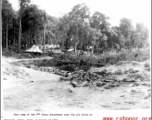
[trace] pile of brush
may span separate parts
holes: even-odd
[[[103,70],[99,72],[92,72],[80,70],[73,72],[68,74],[67,76],[63,77],[60,78],[61,81],[70,81],[70,84],[74,87],[87,87],[85,86],[92,87],[102,87],[106,89],[111,89],[109,88],[117,87],[123,84],[133,84],[133,85],[137,83],[140,83],[141,81],[140,79],[134,78],[130,76],[131,77],[127,76],[126,77],[126,78],[121,79],[121,80],[116,77],[117,75],[116,73],[112,73],[107,71],[108,70]],[[134,74],[136,73],[132,73],[130,74]]]
[[[95,73],[90,72],[86,72],[82,70],[80,70],[75,72],[74,72],[69,75],[67,76],[69,77],[61,77],[60,80],[63,81],[70,81],[70,84],[74,87],[83,87],[87,86],[92,87],[104,87],[106,89],[110,89],[110,88],[119,86],[119,82],[116,78],[112,77],[111,77],[106,76],[105,78],[105,73],[102,74],[104,75],[99,75]]]

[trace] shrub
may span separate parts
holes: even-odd
[[[99,55],[95,55],[98,57],[104,59],[108,59],[107,62],[109,62],[113,61],[115,62],[113,63],[120,61],[140,61],[138,62],[144,61],[148,59],[150,59],[150,49],[148,48],[139,49],[135,48],[133,48],[129,50],[127,49],[122,49],[122,50],[118,52],[114,50],[103,52],[103,53]],[[117,60],[115,61],[113,60]]]
[[[150,71],[150,64],[149,63],[145,63],[144,66],[147,71]]]

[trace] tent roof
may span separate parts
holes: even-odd
[[[40,53],[44,53],[40,50],[39,46],[35,45],[34,45],[29,49],[25,51],[27,52],[31,52]]]
[[[75,50],[72,48],[67,50],[68,51],[70,51],[68,52]]]

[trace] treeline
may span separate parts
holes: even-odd
[[[111,19],[100,12],[95,12],[91,17],[89,8],[84,4],[79,4],[73,7],[73,8],[70,12],[59,18],[54,17],[49,15],[43,10],[39,9],[35,4],[30,4],[30,0],[19,0],[20,9],[17,11],[14,10],[8,0],[2,0],[2,44],[3,48],[10,49],[20,52],[30,47],[34,44],[39,44],[43,45],[48,44],[58,44],[64,49],[69,49],[70,47],[74,47],[75,52],[77,49],[82,50],[88,50],[88,49],[92,50],[92,53],[97,52],[99,53],[105,50],[109,50],[114,49],[120,50],[123,48],[128,49],[135,48],[141,48],[147,45],[148,35],[148,29],[141,23],[137,23],[135,29],[132,24],[131,20],[127,18],[121,18],[119,26],[111,26],[107,19]]]

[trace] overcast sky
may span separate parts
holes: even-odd
[[[93,13],[96,11],[99,11],[109,17],[110,17],[110,21],[111,25],[119,25],[119,23],[120,19],[124,17],[129,18],[131,19],[134,25],[139,22],[144,23],[144,25],[148,27],[149,31],[151,30],[151,0],[31,0],[33,4],[35,4],[39,6],[39,8],[43,9],[50,15],[58,17],[66,13],[70,12],[72,8],[76,5],[80,3],[86,3],[86,5],[90,8],[90,12]],[[14,9],[18,10],[18,0],[9,0],[12,4]]]

